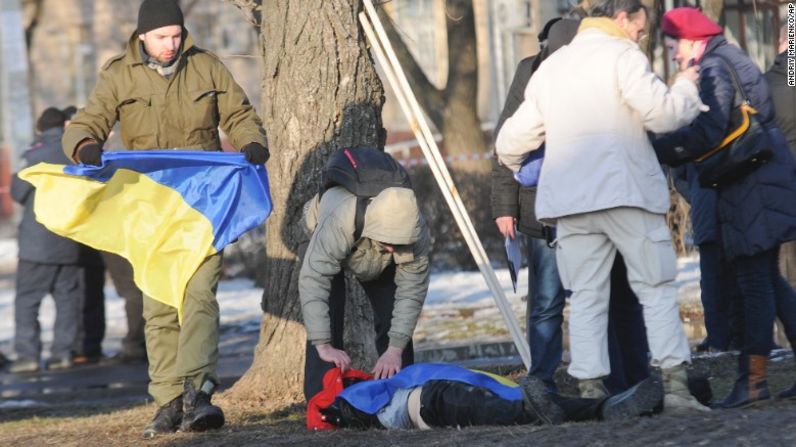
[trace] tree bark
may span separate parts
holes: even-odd
[[[275,0],[262,3],[261,39],[264,64],[262,102],[262,112],[272,154],[268,167],[274,211],[267,224],[266,245],[267,259],[261,270],[265,289],[262,304],[264,312],[259,341],[252,366],[230,391],[235,399],[294,402],[302,399],[303,367],[306,336],[301,317],[301,308],[298,296],[299,243],[306,239],[301,221],[303,204],[317,192],[319,175],[329,155],[337,148],[355,145],[380,145],[383,87],[378,77],[357,18],[362,6],[361,1],[327,0],[320,2],[307,2],[303,0]],[[373,335],[369,306],[361,292],[348,296],[346,341],[356,339],[357,345],[346,345],[357,367],[369,368],[374,360]]]

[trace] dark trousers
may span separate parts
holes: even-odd
[[[79,350],[83,355],[93,357],[102,355],[102,342],[104,338],[106,328],[105,319],[104,291],[105,277],[105,267],[101,264],[97,265],[86,266],[84,270],[85,288],[82,312],[83,317],[82,322],[82,337],[79,337]]]
[[[143,305],[143,294],[134,282],[133,269],[129,262],[123,257],[107,252],[102,252],[103,259],[109,272],[117,292],[125,301],[125,308],[127,324],[127,333],[122,341],[122,352],[127,355],[134,356],[144,356],[146,352],[144,330]]]
[[[608,337],[608,345],[611,373],[604,381],[605,386],[611,394],[622,392],[649,377],[649,349],[647,341],[642,308],[636,296],[629,285],[626,266],[621,255],[617,253],[611,273],[611,292],[609,308]]]
[[[742,297],[744,320],[744,344],[742,354],[768,356],[772,347],[772,331],[775,315],[779,317],[783,324],[786,334],[791,341],[796,340],[796,293],[782,276],[779,270],[778,259],[778,247],[754,256],[737,257],[733,265],[736,275],[737,285]]]
[[[562,334],[563,311],[565,303],[565,291],[559,277],[554,249],[549,247],[546,240],[527,237],[529,267],[529,289],[526,314],[527,337],[531,355],[531,366],[529,374],[542,380],[552,392],[556,390],[554,375],[562,359]]]
[[[388,333],[390,329],[396,289],[395,278],[395,266],[391,265],[376,280],[365,282],[360,282],[370,302],[374,316],[374,327],[376,334],[376,348],[379,355],[383,354],[389,346],[389,338]],[[341,271],[332,281],[329,299],[329,308],[332,339],[332,346],[337,349],[344,349],[343,341],[345,306],[346,297],[344,276]],[[307,341],[306,350],[304,392],[307,402],[323,388],[322,380],[325,373],[330,369],[334,368],[334,364],[323,361],[319,356],[316,349],[311,343]],[[402,356],[402,368],[414,363],[413,346],[411,340],[404,349]]]
[[[429,426],[442,427],[457,427],[487,425],[516,425],[541,423],[534,413],[525,411],[523,401],[502,399],[487,389],[460,382],[444,380],[432,380],[423,385],[420,398],[421,403],[420,416]],[[564,412],[566,421],[598,420],[600,407],[604,399],[592,399],[570,398],[551,393],[551,398]]]
[[[701,294],[707,338],[707,344],[714,349],[723,350],[728,350],[732,341],[741,339],[743,323],[742,318],[743,313],[740,308],[740,295],[730,268],[724,260],[719,242],[710,242],[699,245],[701,276],[700,280]]]
[[[41,331],[38,319],[40,305],[46,294],[51,294],[55,302],[56,313],[53,342],[51,350],[51,358],[64,358],[71,357],[77,340],[84,289],[83,267],[76,265],[45,264],[19,260],[16,278],[15,316],[15,350],[19,359],[30,360],[39,360],[42,348],[40,335]]]

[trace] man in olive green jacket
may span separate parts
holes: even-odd
[[[305,223],[311,237],[305,253],[299,277],[299,293],[307,336],[304,391],[307,401],[323,388],[322,379],[326,371],[335,366],[345,370],[352,363],[342,346],[345,287],[342,270],[346,267],[361,284],[373,307],[377,350],[380,356],[372,371],[376,379],[390,377],[413,362],[412,336],[427,293],[429,282],[429,254],[431,243],[428,228],[419,210],[414,192],[408,188],[387,188],[370,201],[365,211],[361,237],[355,240],[357,197],[340,185],[325,191],[321,197],[316,196],[305,205]]]
[[[116,122],[120,122],[122,144],[128,150],[181,149],[215,151],[221,150],[218,129],[219,125],[251,163],[264,164],[269,156],[266,138],[261,122],[245,94],[216,56],[195,46],[183,24],[182,11],[174,0],[145,0],[140,7],[137,30],[130,39],[124,53],[111,59],[102,67],[97,84],[85,108],[75,116],[65,132],[62,142],[67,157],[85,164],[101,165],[102,147]],[[145,438],[176,430],[197,431],[223,426],[224,418],[222,410],[211,404],[211,396],[218,382],[215,372],[218,354],[219,310],[215,295],[221,267],[221,253],[207,258],[187,284],[182,322],[178,322],[177,309],[144,296],[145,335],[149,362],[150,392],[159,406],[158,412],[144,431]]]

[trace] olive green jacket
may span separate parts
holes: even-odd
[[[62,140],[64,152],[72,160],[79,144],[88,138],[102,144],[106,141],[113,126],[118,120],[121,128],[121,140],[125,148],[131,150],[164,149],[183,149],[216,151],[221,149],[218,130],[219,125],[229,137],[233,146],[238,149],[251,142],[267,145],[262,123],[243,91],[220,60],[213,54],[194,46],[192,39],[185,30],[183,36],[183,47],[176,72],[168,79],[146,65],[142,59],[138,37],[134,34],[129,41],[125,52],[109,60],[101,69],[98,80],[85,108],[77,114],[66,130]]]
[[[387,188],[372,200],[365,211],[362,234],[359,240],[354,240],[356,206],[357,198],[342,187],[332,187],[319,199],[318,194],[304,206],[304,222],[307,231],[311,236],[303,261],[299,276],[299,293],[308,340],[314,345],[329,343],[332,338],[329,313],[329,297],[333,278],[345,267],[360,281],[370,281],[378,278],[388,266],[395,264],[395,297],[389,334],[389,345],[403,349],[411,339],[424,303],[429,285],[429,253],[431,246],[429,230],[419,210],[414,193],[406,188]],[[382,243],[394,245],[394,252],[390,253],[383,250]]]

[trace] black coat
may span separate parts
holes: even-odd
[[[700,97],[710,110],[699,115],[691,125],[656,140],[655,148],[661,162],[672,165],[678,165],[693,159],[717,146],[731,128],[731,113],[742,101],[735,92],[730,73],[716,54],[721,54],[735,69],[752,106],[759,112],[758,117],[767,132],[771,148],[774,154],[771,160],[746,176],[717,190],[718,202],[717,208],[719,232],[726,259],[732,260],[739,256],[752,256],[774,248],[783,242],[796,239],[796,168],[784,136],[774,120],[774,108],[771,102],[768,85],[759,69],[738,47],[727,43],[724,37],[716,36],[711,39],[700,62]]]
[[[774,64],[765,75],[767,81],[771,92],[771,97],[775,110],[776,122],[784,134],[788,142],[792,154],[796,157],[796,87],[788,86],[787,81],[787,52],[783,52],[777,56]]]
[[[693,163],[688,163],[674,169],[675,188],[689,201],[692,228],[693,232],[693,244],[698,245],[719,241],[717,202],[717,194],[714,189],[706,188],[700,186],[696,169]]]
[[[513,173],[507,167],[501,166],[494,159],[492,173],[492,191],[491,198],[493,217],[511,216],[517,218],[517,224],[518,230],[533,237],[544,238],[543,224],[539,223],[535,215],[536,187],[522,187],[513,177]],[[576,34],[580,20],[564,19],[557,22],[550,30],[546,48],[538,55],[525,58],[519,63],[508,92],[505,104],[494,130],[494,135],[496,139],[504,122],[515,113],[524,100],[525,89],[532,75],[545,58],[572,40]]]
[[[532,237],[544,238],[543,225],[537,221],[535,214],[536,187],[522,187],[514,178],[510,169],[497,163],[494,158],[491,179],[492,186],[491,195],[492,210],[493,218],[505,216],[516,217],[518,230]],[[517,68],[513,80],[509,89],[505,104],[495,128],[495,138],[506,120],[513,115],[523,101],[525,89],[536,66],[537,55],[522,59]]]
[[[35,188],[29,183],[19,178],[17,174],[13,175],[11,187],[11,194],[14,200],[21,204],[24,208],[23,216],[19,226],[18,235],[18,256],[20,260],[48,264],[75,264],[82,263],[87,255],[82,245],[69,239],[56,235],[35,220],[34,209]],[[70,164],[61,147],[61,140],[63,133],[63,128],[51,128],[40,134],[34,141],[29,149],[22,155],[27,167],[43,162],[57,164]]]

